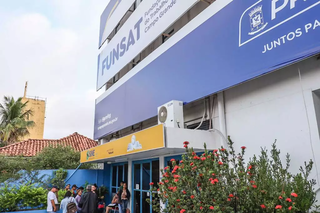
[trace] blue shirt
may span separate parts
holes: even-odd
[[[67,213],[67,206],[68,204],[73,202],[74,203],[77,205],[77,203],[75,199],[72,197],[67,198],[69,197],[65,198],[61,201],[61,207],[62,213]]]

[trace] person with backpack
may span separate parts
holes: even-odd
[[[67,191],[64,198],[61,202],[61,205],[62,213],[77,213],[77,204],[75,198],[72,197],[72,193],[69,191]]]

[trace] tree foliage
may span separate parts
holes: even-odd
[[[284,166],[280,159],[280,151],[276,148],[276,144],[273,144],[269,157],[267,149],[262,149],[260,156],[254,156],[251,160],[246,163],[244,159],[246,147],[241,147],[241,152],[237,154],[233,147],[233,143],[229,137],[229,149],[221,147],[220,149],[209,151],[205,148],[205,152],[199,156],[192,149],[188,147],[188,142],[185,142],[186,152],[181,161],[177,164],[175,159],[172,159],[173,168],[166,167],[162,172],[163,177],[160,183],[150,183],[151,187],[151,191],[153,195],[151,201],[156,212],[160,212],[160,200],[167,205],[163,212],[178,213],[216,212],[241,213],[264,212],[268,213],[279,212],[308,212],[311,207],[315,204],[316,195],[314,191],[315,181],[308,179],[314,162],[305,163],[298,174],[293,174],[289,172],[290,162],[290,156],[287,154],[286,163]]]
[[[5,96],[2,104],[0,104],[0,141],[4,142],[7,145],[19,141],[20,138],[25,136],[29,134],[29,128],[32,128],[35,124],[33,120],[29,120],[33,112],[29,109],[27,109],[27,102],[23,103],[21,97],[16,100],[12,97]]]
[[[34,166],[34,168],[39,169],[57,169],[61,168],[66,169],[75,169],[79,166],[80,162],[80,152],[75,151],[72,147],[59,145],[57,146],[50,146],[45,148],[38,154],[33,158]],[[83,165],[82,168],[88,168],[91,166],[85,165]]]
[[[29,182],[31,184],[36,183],[41,184],[45,182],[43,177],[39,177],[39,172],[36,170],[51,170],[63,168],[64,169],[76,169],[80,164],[80,153],[76,151],[70,147],[66,146],[59,146],[55,147],[49,146],[51,147],[44,148],[39,154],[34,157],[10,157],[0,156],[0,182],[8,181],[14,181],[19,179],[25,183]],[[79,168],[84,169],[90,169],[93,165],[83,165]]]

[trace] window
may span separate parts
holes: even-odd
[[[162,42],[163,44],[166,40],[170,39],[168,38],[174,34],[174,29],[173,29],[171,30],[167,33],[163,33],[162,36]]]
[[[111,178],[112,176],[111,186],[111,190],[112,194],[114,194],[118,192],[120,188],[120,185],[121,181],[127,182],[128,178],[128,164],[117,164],[119,165],[114,165],[113,164],[111,172],[112,170]]]

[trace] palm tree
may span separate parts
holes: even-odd
[[[33,113],[31,109],[26,109],[28,102],[23,103],[21,98],[19,98],[15,101],[13,97],[9,97],[5,96],[4,99],[3,104],[0,104],[0,141],[7,143],[5,144],[10,144],[19,141],[19,138],[23,137],[29,134],[29,128],[31,128],[35,125],[34,121],[28,120]]]

